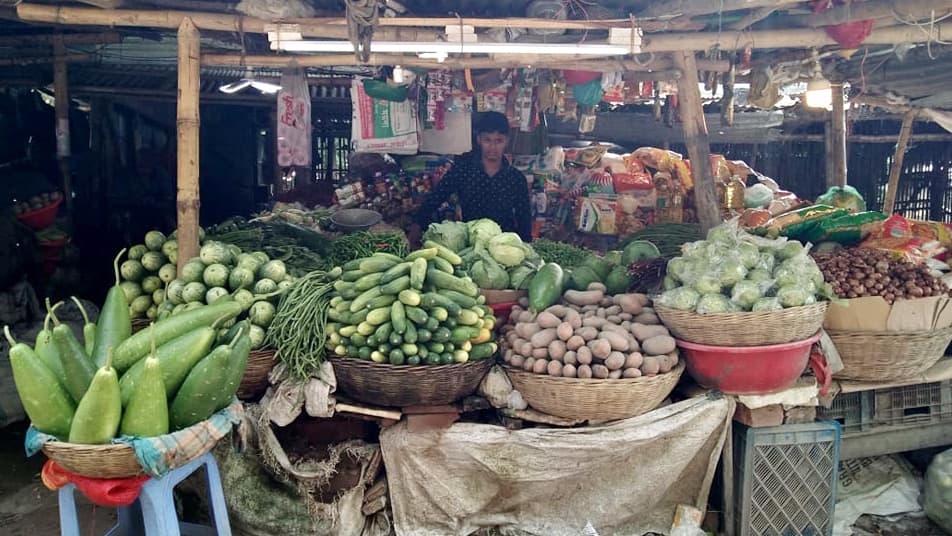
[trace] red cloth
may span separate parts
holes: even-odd
[[[117,508],[131,505],[139,495],[142,485],[150,479],[148,475],[119,479],[100,479],[86,477],[74,474],[64,469],[50,459],[44,466],[41,473],[42,480],[48,489],[55,491],[69,483],[73,483],[90,501],[99,506]]]
[[[824,27],[826,33],[839,44],[845,48],[852,49],[858,48],[870,34],[873,28],[874,20],[861,20]],[[829,9],[836,5],[846,4],[846,0],[820,0],[814,4],[814,13],[820,13]],[[853,0],[854,2],[863,0]]]

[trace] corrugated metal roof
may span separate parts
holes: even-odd
[[[879,95],[892,94],[906,98],[913,106],[952,109],[952,46],[935,44],[929,46],[922,45],[910,50],[903,57],[894,53],[884,57],[864,58],[863,52],[859,51],[846,61],[837,66],[836,71],[851,83],[855,91]]]

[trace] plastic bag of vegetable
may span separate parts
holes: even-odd
[[[734,311],[736,308],[724,294],[703,294],[697,302],[696,312],[700,314],[717,313],[725,313]]]
[[[929,518],[947,532],[952,533],[952,448],[937,455],[930,464],[926,473],[923,500],[924,511]]]
[[[842,187],[836,186],[832,187],[825,193],[816,199],[817,203],[850,210],[854,212],[863,212],[867,210],[866,203],[861,194],[853,187],[848,185]]]
[[[765,297],[758,300],[753,304],[752,311],[771,311],[782,310],[783,308],[778,298],[774,297]]]
[[[750,311],[755,304],[763,297],[765,293],[774,283],[772,280],[768,280],[757,282],[749,280],[744,280],[735,284],[731,291],[731,301],[745,311]]]
[[[701,296],[697,291],[690,287],[680,287],[665,292],[658,298],[657,303],[665,307],[687,311],[694,311]]]
[[[773,191],[767,186],[761,183],[758,183],[746,189],[744,197],[744,202],[745,208],[759,208],[766,207],[774,198]]]

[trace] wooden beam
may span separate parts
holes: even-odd
[[[882,212],[887,215],[891,215],[894,211],[899,179],[902,171],[904,158],[909,141],[914,121],[918,112],[910,110],[904,116],[890,171],[885,195],[885,199]]]
[[[120,7],[124,4],[124,0],[76,0],[77,2],[94,6],[98,8],[107,9],[115,9]]]
[[[776,7],[763,7],[751,11],[748,15],[737,21],[728,25],[728,28],[732,30],[744,30],[750,26],[768,17],[778,10]]]
[[[200,118],[199,114],[200,92],[200,33],[190,18],[184,17],[178,31],[178,91],[177,114],[177,224],[179,253],[178,268],[181,271],[187,261],[199,255],[199,217],[200,205],[199,182],[199,132]]]
[[[166,10],[104,9],[20,3],[17,7],[17,15],[22,21],[48,23],[75,26],[139,27],[177,29],[185,18],[190,18],[199,30],[267,34],[266,27],[275,23],[261,19],[232,14]],[[302,36],[336,39],[348,39],[347,26],[322,24],[311,22],[318,19],[292,19],[285,22],[299,25]],[[377,28],[374,34],[376,40],[417,41],[434,41],[442,32],[415,29]]]
[[[705,24],[688,21],[669,21],[630,19],[608,19],[566,20],[510,17],[506,18],[404,17],[382,17],[377,24],[381,27],[433,27],[442,29],[448,26],[464,25],[479,28],[515,28],[538,29],[593,30],[605,30],[613,28],[630,28],[634,26],[647,32],[673,30],[697,30],[705,28]],[[320,21],[326,24],[346,25],[346,18],[328,18]]]
[[[933,16],[940,17],[952,11],[952,6],[948,0],[869,0],[865,2],[854,2],[836,6],[824,12],[814,14],[787,16],[784,20],[794,24],[813,28],[840,24],[853,21],[872,19],[888,19],[892,22],[897,17],[906,20],[914,20],[927,19]]]
[[[121,35],[117,32],[101,32],[99,33],[87,33],[67,34],[59,36],[63,44],[68,45],[93,44],[112,44],[121,42]],[[53,33],[40,35],[18,35],[0,36],[0,46],[48,45],[52,45],[56,37]]]
[[[699,87],[699,80],[695,52],[691,51],[681,51],[673,54],[675,66],[683,73],[678,82],[678,96],[686,144],[690,158],[694,185],[697,215],[703,232],[721,223],[713,174],[709,156],[711,152],[708,138],[708,134]]]
[[[65,59],[66,53],[65,44],[60,40],[54,40],[53,44],[55,57],[54,65],[55,125],[56,153],[62,181],[62,191],[66,207],[67,217],[71,219],[74,215],[70,163],[71,144],[69,115],[70,103],[68,85],[68,65]]]
[[[802,0],[723,0],[719,1],[703,0],[676,0],[667,2],[652,2],[649,7],[641,11],[638,15],[645,18],[651,17],[670,18],[677,16],[694,16],[756,8],[771,7],[775,8],[802,3]]]
[[[735,94],[734,87],[736,79],[736,66],[732,64],[730,69],[722,82],[723,92],[723,96],[721,100],[721,115],[722,123],[728,127],[733,126],[734,120]]]
[[[93,61],[95,57],[88,54],[65,54],[61,56],[46,56],[30,57],[8,58],[0,58],[0,66],[18,66],[29,65],[46,64],[59,62],[66,63],[86,61]]]
[[[833,163],[833,182],[828,186],[845,186],[847,182],[847,161],[846,118],[843,85],[839,83],[831,83],[832,99],[832,122],[831,135]]]

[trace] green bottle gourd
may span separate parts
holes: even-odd
[[[186,378],[169,407],[170,426],[173,431],[182,429],[202,421],[210,417],[221,402],[223,390],[227,380],[227,369],[232,347],[231,345],[220,345],[195,365]]]
[[[109,290],[100,312],[100,315],[96,324],[93,349],[90,355],[97,367],[105,363],[107,353],[110,348],[115,349],[125,340],[131,336],[131,318],[129,312],[129,308],[125,295],[120,286],[119,269],[119,260],[126,250],[122,249],[114,260],[115,283]]]
[[[221,400],[217,406],[216,411],[220,410],[228,406],[234,399],[243,378],[246,369],[251,348],[251,342],[249,334],[250,328],[244,321],[241,327],[240,326],[238,333],[231,343],[232,346],[227,366],[227,370],[226,381],[223,388]]]
[[[52,339],[52,331],[50,328],[51,316],[48,311],[44,321],[44,327],[36,336],[34,347],[34,351],[47,368],[51,370],[61,385],[66,386],[66,376],[61,363],[59,356]],[[63,303],[60,302],[51,308],[54,310]]]
[[[77,407],[69,433],[69,442],[79,444],[108,444],[116,436],[120,423],[122,410],[119,389],[119,384],[117,372],[111,365],[111,352],[107,352],[106,364],[97,370],[88,389]]]
[[[216,330],[210,327],[201,327],[157,347],[156,358],[159,363],[167,397],[174,396],[191,369],[211,350],[216,338]],[[140,360],[122,375],[120,382],[120,390],[124,408],[128,404],[132,396],[138,389],[145,367],[144,360]]]
[[[155,437],[169,433],[169,420],[167,395],[160,365],[156,355],[156,350],[154,342],[149,356],[142,361],[143,365],[142,373],[123,413],[119,431],[121,435],[144,437]]]
[[[16,342],[10,332],[9,327],[5,326],[4,333],[10,345],[9,356],[15,384],[25,411],[33,424],[39,431],[63,438],[68,436],[74,416],[75,406],[69,394],[59,382],[53,372],[46,367],[42,361],[28,345]]]
[[[81,401],[93,378],[96,374],[96,367],[87,355],[84,348],[76,338],[69,326],[60,323],[54,312],[50,309],[51,316],[55,326],[52,331],[52,338],[60,359],[66,378],[65,387],[77,404]]]
[[[77,306],[82,315],[84,320],[83,333],[83,338],[84,348],[88,356],[92,356],[93,354],[96,329],[96,324],[91,322],[90,321],[87,312],[79,299],[73,296],[71,298]]]

